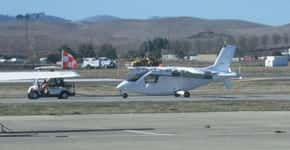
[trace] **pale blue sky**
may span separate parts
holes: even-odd
[[[239,19],[258,22],[261,23],[273,25],[280,25],[290,23],[290,0],[0,0],[0,14],[12,15],[35,12],[44,12],[47,14],[54,15],[73,20],[78,20],[87,17],[106,14],[126,18],[148,18],[154,16],[188,16],[212,19]]]

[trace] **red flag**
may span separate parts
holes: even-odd
[[[64,51],[63,50],[62,57],[62,68],[65,69],[76,69],[77,67],[77,62],[75,58],[70,54]]]

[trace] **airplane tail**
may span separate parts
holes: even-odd
[[[214,64],[208,67],[208,69],[218,72],[219,72],[218,75],[221,80],[222,81],[224,82],[224,86],[228,89],[229,89],[232,87],[231,78],[236,77],[237,75],[236,73],[231,71],[230,67],[232,59],[234,55],[236,48],[236,46],[231,45],[227,45],[222,48]]]
[[[236,49],[236,46],[230,45],[226,45],[228,46],[223,47],[220,52],[214,64],[208,68],[218,71],[225,72],[229,72],[230,70],[230,65]]]

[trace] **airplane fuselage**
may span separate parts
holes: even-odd
[[[224,78],[222,78],[217,75],[205,75],[207,74],[205,73],[210,71],[205,68],[184,68],[186,67],[174,68],[179,71],[177,72],[180,74],[175,74],[171,72],[172,73],[168,74],[165,71],[169,69],[172,70],[172,68],[168,67],[156,69],[155,70],[158,70],[158,74],[154,73],[154,68],[150,68],[151,71],[148,71],[143,74],[138,78],[133,81],[129,79],[124,81],[117,86],[122,90],[122,92],[128,91],[133,92],[140,93],[148,95],[174,95],[176,92],[181,91],[188,91],[210,83],[211,82],[219,81]],[[186,73],[190,71],[192,74]],[[164,71],[159,71],[162,70]]]
[[[160,81],[156,82],[145,82],[144,80],[136,81],[138,82],[123,81],[126,82],[128,86],[123,90],[150,95],[172,95],[176,93],[174,92],[181,91],[188,91],[199,87],[203,85],[205,85],[211,82],[211,80],[205,79],[194,79],[182,77],[174,77],[164,76],[160,76],[158,80]]]

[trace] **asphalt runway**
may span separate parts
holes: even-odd
[[[197,95],[193,95],[189,98],[177,97],[177,98],[173,96],[129,96],[129,98],[125,99],[124,99],[119,95],[103,95],[79,96],[71,97],[68,99],[59,99],[54,97],[48,98],[40,98],[36,100],[29,100],[29,99],[25,97],[21,98],[2,98],[0,99],[0,103],[30,103],[51,102],[120,102],[141,101],[164,102],[177,101],[207,101],[228,100],[290,100],[290,94],[230,94],[226,95],[212,94],[208,94],[204,95],[201,94]]]
[[[124,114],[92,115],[54,116],[14,116],[16,117],[6,116],[0,117],[0,122],[9,128],[9,133],[0,133],[0,150],[6,150],[20,149],[25,150],[84,150],[93,150],[98,149],[113,150],[117,149],[122,150],[188,150],[196,149],[201,150],[283,150],[289,150],[290,146],[290,112],[230,112],[226,113],[200,113],[156,114]]]

